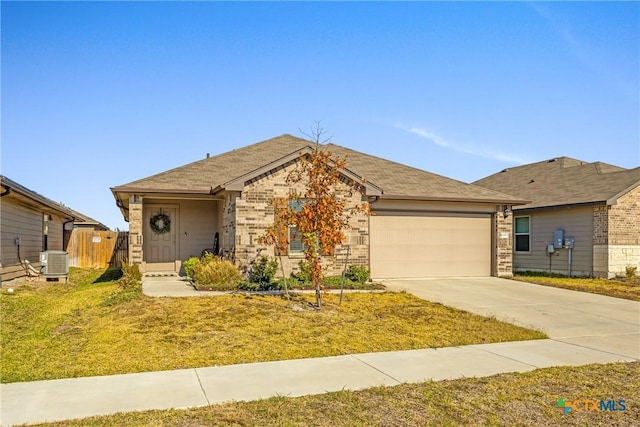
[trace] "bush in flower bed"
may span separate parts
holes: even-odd
[[[236,290],[240,281],[242,280],[242,274],[238,268],[230,261],[208,254],[197,261],[193,267],[193,275],[192,279],[197,290],[208,290],[225,291]]]
[[[372,283],[368,283],[370,276],[370,272],[366,267],[355,265],[349,265],[346,270],[344,276],[328,276],[323,278],[323,287],[326,289],[340,289],[342,286],[345,289],[384,289],[383,285]],[[315,289],[310,280],[310,265],[302,259],[299,263],[299,273],[293,274],[288,286],[293,289]],[[283,284],[283,278],[278,281]]]
[[[249,273],[249,280],[245,280],[239,268],[230,261],[208,254],[201,258],[192,257],[183,262],[183,266],[185,273],[193,283],[196,289],[203,291],[269,291],[289,289],[294,290],[309,290],[315,288],[309,279],[304,261],[300,262],[300,272],[288,279],[275,279],[278,265],[277,260],[264,256],[258,258],[252,263]],[[344,277],[340,276],[328,276],[323,279],[323,288],[328,289],[368,289],[385,289],[382,285],[367,282],[369,275],[368,269],[360,266],[350,265],[347,270]]]

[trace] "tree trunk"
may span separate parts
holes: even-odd
[[[315,291],[317,308],[320,309],[321,309],[322,302],[321,301],[321,294],[320,281],[315,278],[314,277],[315,287]]]

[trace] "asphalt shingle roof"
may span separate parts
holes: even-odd
[[[90,217],[72,209],[60,203],[54,201],[18,183],[10,179],[3,175],[0,175],[0,185],[6,189],[10,189],[8,195],[13,192],[40,204],[48,207],[71,218],[74,218],[76,223],[89,223],[94,224],[108,231],[108,227],[96,220]]]
[[[256,170],[269,163],[274,162],[313,144],[306,140],[286,134],[271,139],[201,160],[114,188],[114,192],[138,191],[189,192],[206,192],[234,179]],[[352,172],[381,188],[385,197],[395,196],[439,200],[457,200],[507,202],[520,203],[521,199],[484,187],[469,184],[377,157],[356,151],[334,144],[327,144],[326,148],[336,155],[342,156],[347,155],[347,168]]]
[[[553,159],[507,169],[474,182],[474,184],[516,195],[532,202],[528,204],[519,206],[516,209],[534,208],[598,202],[605,202],[624,191],[640,184],[640,167],[628,169],[600,162],[590,163],[567,157],[561,157]]]

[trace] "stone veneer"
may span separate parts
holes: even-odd
[[[303,184],[298,184],[294,187],[284,181],[289,172],[295,167],[295,163],[290,163],[260,176],[245,185],[244,191],[235,199],[235,223],[232,225],[227,222],[227,211],[225,202],[225,232],[227,226],[235,230],[235,261],[246,271],[249,267],[250,263],[260,255],[274,256],[274,248],[259,244],[258,240],[274,222],[275,212],[272,202],[274,198],[287,198],[293,188],[302,194],[304,190]],[[350,218],[349,228],[345,230],[347,242],[350,246],[349,264],[369,265],[369,222],[366,215],[361,214]],[[327,275],[340,275],[344,269],[346,254],[346,246],[341,245],[335,248],[334,256],[323,256],[323,263]],[[302,254],[294,254],[281,257],[285,275],[298,271],[298,264],[303,258]],[[348,191],[349,187],[345,184],[341,184],[338,190],[339,196],[349,199],[348,206],[353,207],[363,202],[363,196],[355,191],[349,198]],[[277,275],[283,275],[280,268]]]
[[[223,218],[221,246],[220,246],[222,255],[234,257],[234,250],[236,247],[237,240],[236,233],[236,214],[237,200],[241,197],[241,192],[230,192],[225,195],[222,214]]]
[[[494,254],[495,258],[494,263],[495,269],[494,274],[499,277],[509,277],[513,276],[513,238],[512,234],[513,228],[513,214],[511,213],[506,216],[501,212],[497,212],[494,216],[494,225],[495,229],[494,242],[495,247]]]
[[[640,187],[638,187],[618,199],[618,203],[610,206],[602,205],[594,206],[593,213],[593,271],[595,276],[612,277],[619,275],[625,275],[625,268],[630,265],[640,268]]]
[[[143,207],[142,197],[138,195],[131,195],[129,201],[129,246],[128,255],[130,264],[142,264],[143,260],[143,214],[142,205]]]

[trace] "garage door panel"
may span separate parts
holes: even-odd
[[[371,216],[371,227],[370,231],[372,276],[379,278],[466,276],[488,276],[491,272],[491,215],[462,215],[458,216],[437,214],[416,216],[387,214]]]

